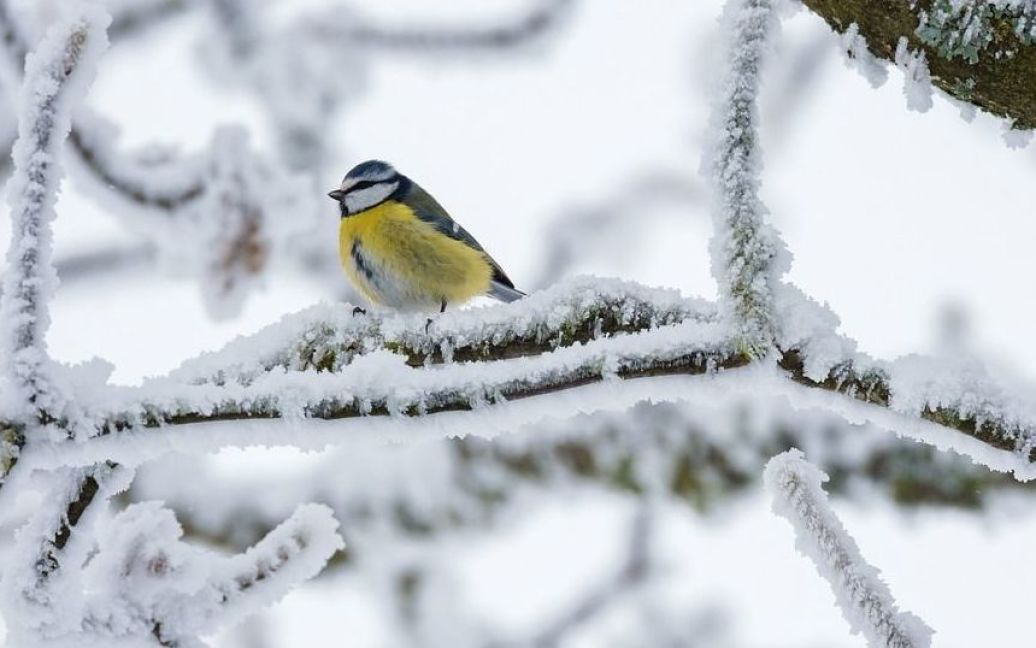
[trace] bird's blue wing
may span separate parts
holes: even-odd
[[[411,187],[404,201],[412,208],[419,219],[434,226],[442,233],[449,237],[464,243],[470,247],[483,253],[493,268],[493,275],[492,280],[516,292],[513,282],[508,278],[499,265],[484,249],[472,235],[449,216],[445,209],[429,194],[418,185],[411,181]]]

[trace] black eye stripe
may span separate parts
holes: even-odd
[[[360,190],[369,188],[373,186],[384,184],[389,184],[395,180],[395,177],[391,177],[383,180],[367,180],[358,182],[346,190],[346,195]]]

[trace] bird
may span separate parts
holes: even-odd
[[[460,305],[477,296],[485,295],[503,302],[512,302],[525,296],[471,234],[456,222],[438,202],[415,182],[395,169],[391,164],[378,160],[369,160],[356,165],[346,174],[339,187],[327,194],[340,205],[339,249],[342,266],[352,283],[374,304],[400,311],[445,311],[448,304]]]

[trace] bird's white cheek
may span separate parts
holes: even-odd
[[[350,213],[356,213],[370,208],[382,202],[394,193],[399,186],[398,182],[393,183],[375,185],[348,193],[345,197],[345,203],[347,208]]]

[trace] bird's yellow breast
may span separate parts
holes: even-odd
[[[356,286],[373,302],[399,309],[437,308],[443,300],[451,304],[459,304],[488,291],[492,274],[492,267],[484,253],[446,235],[417,217],[411,208],[401,202],[390,200],[368,210],[342,219],[340,226],[340,256],[345,271]]]

